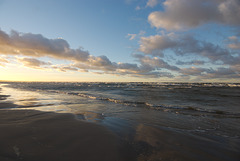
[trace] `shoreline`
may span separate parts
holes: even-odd
[[[128,161],[163,160],[167,161],[176,160],[183,161],[204,160],[209,161],[214,160],[223,161],[227,160],[232,161],[237,161],[240,157],[238,152],[240,148],[239,144],[240,142],[239,138],[234,138],[222,137],[215,135],[200,133],[191,133],[184,131],[173,129],[163,126],[157,126],[153,124],[149,124],[139,121],[133,121],[119,117],[109,116],[105,116],[97,123],[90,120],[83,120],[87,111],[73,113],[65,111],[65,113],[52,112],[41,110],[33,100],[37,100],[44,108],[45,104],[41,102],[44,99],[28,99],[22,98],[21,92],[14,90],[10,92],[5,90],[0,88],[0,136],[1,140],[0,151],[0,160],[7,161],[14,161],[18,160],[29,161],[39,161],[43,160],[62,161],[76,160],[93,161],[103,160],[108,161]],[[23,100],[27,105],[22,104],[17,100]],[[38,108],[31,108],[32,105]],[[87,106],[92,104],[84,104]],[[92,111],[95,114],[94,108]]]
[[[112,132],[105,127],[95,123],[87,122],[82,120],[78,120],[74,114],[68,113],[42,112],[44,111],[20,109],[10,109],[16,106],[13,102],[4,102],[10,95],[0,95],[0,136],[1,140],[0,151],[0,160],[7,161],[14,161],[18,160],[29,161],[40,161],[44,160],[61,161],[73,161],[77,160],[92,161],[101,160],[110,161],[117,160],[121,161],[134,160],[135,155],[129,147],[129,146],[121,142],[119,138]]]

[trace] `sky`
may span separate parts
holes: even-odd
[[[240,0],[100,0],[0,0],[0,80],[17,81],[40,81],[101,82],[240,82]]]

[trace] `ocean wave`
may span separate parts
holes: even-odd
[[[36,82],[10,82],[1,85],[23,90],[41,92],[46,92],[64,94],[79,96],[83,98],[91,99],[129,106],[142,108],[146,108],[152,110],[158,110],[166,112],[173,112],[177,114],[204,115],[215,115],[239,118],[240,115],[237,103],[240,97],[239,92],[240,83],[171,83],[143,82],[121,83],[116,82],[112,83],[97,82],[93,83],[84,83],[80,82],[78,83],[50,82],[46,83]],[[178,102],[185,102],[192,106],[190,107],[183,103]],[[217,106],[222,106],[218,109]],[[218,110],[223,108],[225,110]]]
[[[134,107],[146,108],[152,110],[156,110],[166,112],[173,112],[177,114],[197,115],[201,116],[205,115],[220,116],[232,118],[240,118],[240,113],[233,113],[225,111],[213,109],[214,110],[205,109],[196,107],[188,106],[182,106],[162,105],[155,105],[147,102],[139,101],[135,101],[123,100],[119,99],[111,98],[104,97],[100,95],[98,96],[90,94],[74,92],[65,92],[65,94],[73,95],[78,96],[85,98],[97,100],[101,101],[105,101],[117,104]]]

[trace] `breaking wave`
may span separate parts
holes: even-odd
[[[114,103],[132,107],[146,108],[152,110],[159,110],[165,112],[174,112],[177,114],[181,114],[198,115],[202,115],[200,116],[207,115],[220,116],[234,118],[240,118],[240,113],[233,113],[225,111],[217,110],[212,110],[195,107],[190,106],[184,107],[186,106],[181,106],[161,105],[155,105],[147,102],[135,101],[123,100],[98,96],[93,95],[89,94],[74,92],[65,92],[65,94],[79,96],[85,98]]]

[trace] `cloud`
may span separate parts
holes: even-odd
[[[7,34],[2,31],[1,30],[0,37],[1,42],[0,47],[0,53],[3,55],[9,55],[28,56],[28,58],[22,58],[17,60],[25,65],[25,66],[33,68],[39,68],[45,65],[50,65],[49,63],[43,62],[35,58],[42,57],[48,57],[63,60],[67,60],[74,63],[74,66],[64,67],[52,67],[60,71],[64,71],[71,70],[76,71],[75,69],[87,71],[89,70],[102,71],[106,73],[123,74],[136,74],[140,75],[142,74],[146,76],[147,72],[153,72],[151,71],[145,71],[137,66],[134,70],[132,67],[137,65],[123,64],[125,63],[119,64],[111,61],[105,56],[99,56],[97,57],[89,54],[88,52],[81,49],[71,49],[69,45],[66,40],[60,39],[48,39],[39,34],[25,33],[19,33],[13,30],[10,35]],[[128,67],[126,66],[131,66],[131,69],[124,69],[123,66]]]
[[[147,5],[146,3],[146,7],[155,7],[159,2],[159,0],[148,0]]]
[[[240,1],[238,0],[226,0],[221,3],[219,3],[218,8],[219,11],[222,17],[221,18],[221,22],[225,24],[236,25],[240,25]]]
[[[133,40],[140,37],[141,36],[145,34],[145,31],[141,31],[137,34],[127,34],[126,38],[127,37],[129,37],[129,40]]]
[[[2,57],[0,57],[0,66],[4,67],[6,63],[8,63],[10,62],[6,59]]]
[[[178,69],[173,66],[168,65],[167,63],[162,60],[155,58],[146,57],[142,55],[135,55],[135,56],[138,60],[139,63],[140,61],[140,65],[136,64],[126,63],[118,62],[120,63],[113,63],[109,64],[109,68],[106,68],[106,66],[98,66],[100,67],[92,66],[80,63],[74,64],[73,67],[81,69],[86,71],[91,70],[95,72],[100,71],[96,73],[100,73],[119,75],[126,75],[136,77],[146,77],[150,78],[167,77],[173,77],[172,73],[166,72],[160,72],[159,70],[163,69],[178,70]]]
[[[52,65],[51,68],[55,69],[62,72],[73,71],[78,71],[78,69],[70,66],[62,65]]]
[[[188,75],[195,76],[202,75],[202,73],[207,71],[209,70],[205,68],[201,68],[192,67],[188,68],[184,68],[180,70],[180,74],[181,73],[184,75]]]
[[[27,67],[38,69],[52,68],[63,72],[70,71],[95,72],[108,74],[121,75],[127,75],[137,77],[172,77],[171,73],[164,72],[160,72],[156,70],[161,68],[174,69],[165,62],[148,58],[149,64],[151,60],[154,64],[150,65],[145,64],[147,60],[139,59],[140,65],[136,64],[124,63],[118,63],[110,61],[106,56],[95,56],[91,55],[86,51],[80,48],[78,49],[71,49],[67,41],[62,39],[50,39],[46,38],[40,34],[25,33],[21,33],[13,31],[9,35],[4,32],[0,30],[0,55],[14,55],[24,57],[22,58],[17,58],[17,61],[21,63]],[[40,58],[42,57],[47,57],[60,60],[66,60],[71,63],[66,65],[56,64],[52,65],[51,63],[42,61],[36,58]],[[144,34],[141,30],[137,36]]]
[[[228,38],[229,40],[228,39],[229,42],[228,47],[231,49],[237,50],[240,49],[240,39],[236,36],[232,36]]]
[[[230,70],[231,69],[235,71],[239,74],[240,74],[240,64],[232,66],[231,66]]]
[[[164,11],[157,11],[153,12],[148,16],[148,20],[153,27],[159,28],[163,28],[167,30],[182,30],[192,28],[208,23],[215,23],[227,25],[236,25],[234,26],[240,25],[240,0],[180,0],[167,0],[163,3]]]
[[[148,62],[146,62],[147,60],[146,59],[144,63],[144,57],[142,57],[141,60],[139,59],[138,61],[141,61],[140,64],[141,62],[140,67],[138,64],[124,63],[121,62],[117,63],[112,63],[112,64],[111,68],[98,68],[95,66],[91,66],[84,64],[82,64],[80,63],[72,65],[75,67],[86,71],[87,73],[89,69],[90,70],[95,71],[94,73],[96,73],[96,71],[102,71],[99,73],[103,74],[103,73],[107,74],[122,75],[126,75],[136,77],[146,77],[150,78],[167,77],[173,77],[171,73],[167,72],[163,72],[157,71],[165,68],[171,68],[171,66],[168,66],[166,62],[162,62],[160,61],[159,60],[158,65],[156,61],[155,64],[145,64]],[[151,60],[148,60],[149,62],[150,63]],[[140,54],[139,57],[141,57]]]
[[[229,79],[233,79],[233,78],[237,79],[240,78],[240,76],[239,72],[237,72],[234,70],[230,68],[226,68],[220,67],[222,68],[219,68],[215,70],[211,69],[212,70],[208,70],[208,72],[200,77],[202,79],[223,79],[227,81],[229,81]]]
[[[171,34],[148,36],[150,37],[141,37],[140,42],[139,52],[140,51],[148,55],[149,56],[143,56],[138,59],[141,64],[151,64],[153,69],[158,70],[158,66],[161,69],[166,69],[177,72],[180,75],[176,75],[175,79],[181,79],[190,80],[194,78],[198,81],[203,80],[216,79],[220,79],[226,81],[229,79],[238,79],[240,71],[240,52],[233,52],[230,50],[206,41],[198,40],[194,37],[190,35],[186,35],[170,33]],[[212,63],[211,66],[218,65],[220,64],[223,67],[214,69],[211,68],[199,67],[181,68],[177,66],[171,65],[163,60],[170,52],[173,54],[178,56],[181,60],[176,60],[176,65],[196,65],[201,66],[206,63]],[[232,46],[238,44],[239,40],[237,36],[232,36],[234,37],[229,37],[228,43],[232,45]],[[190,61],[182,61],[182,59],[186,59],[186,58]],[[155,57],[156,56],[160,56],[162,59]],[[153,58],[148,57],[153,55]],[[236,46],[234,49],[237,50]]]
[[[138,54],[139,55],[135,55],[133,56],[139,60],[137,61],[140,61],[142,66],[149,67],[150,69],[154,68],[152,69],[160,70],[164,68],[165,69],[171,70],[174,71],[178,71],[179,69],[178,67],[171,65],[168,64],[168,63],[161,59],[157,57],[155,57],[151,58],[151,57]]]
[[[235,70],[234,70],[231,68],[226,68],[222,67],[215,69],[209,68],[211,69],[205,68],[200,68],[193,67],[189,68],[185,68],[181,69],[180,73],[182,73],[181,77],[190,76],[198,76],[196,77],[198,80],[205,79],[207,80],[212,79],[221,79],[227,81],[229,81],[229,79],[233,79],[233,78],[237,79],[240,78],[240,73]]]
[[[0,41],[1,45],[4,45],[9,43],[10,42],[9,37],[6,33],[0,30]]]
[[[118,72],[121,73],[127,73],[125,72],[132,73],[138,73],[140,70],[141,72],[141,70],[137,64],[124,63],[120,62],[116,64]]]
[[[158,35],[146,37],[142,37],[140,41],[140,45],[139,50],[144,53],[146,54],[163,56],[167,54],[166,50],[170,50],[176,54],[181,56],[188,55],[194,55],[199,56],[202,58],[208,58],[211,62],[215,63],[220,60],[223,64],[227,64],[231,65],[235,64],[239,64],[238,60],[240,59],[240,53],[233,53],[230,51],[224,48],[209,42],[197,40],[193,36],[187,35],[182,35],[170,34],[168,35]]]
[[[0,62],[7,63],[9,62],[7,59],[3,58],[0,57]]]
[[[128,34],[127,37],[129,37],[129,40],[134,40],[137,35],[138,34]]]
[[[135,10],[138,10],[136,11],[141,10],[141,7],[140,6],[136,6]]]
[[[186,62],[178,60],[176,63],[178,65],[203,65],[207,62],[199,60],[185,61]]]
[[[155,69],[151,67],[147,67],[143,65],[138,66],[137,64],[123,63],[117,63],[116,65],[117,69],[117,73],[121,74],[119,75],[124,75],[126,74],[135,76],[140,77],[141,75],[144,76],[149,75],[147,76],[151,75],[154,77],[155,77],[157,76],[153,76],[153,74],[152,74],[154,70]]]
[[[71,71],[76,72],[88,72],[102,74],[109,74],[121,76],[127,75],[132,77],[151,78],[187,78],[196,77],[204,79],[207,79],[207,76],[211,77],[224,78],[239,78],[240,52],[232,52],[217,45],[204,41],[197,40],[193,36],[176,34],[172,33],[162,35],[158,35],[146,37],[141,37],[139,41],[140,44],[139,51],[143,53],[132,54],[137,63],[113,62],[103,55],[101,56],[97,56],[91,55],[88,51],[84,51],[82,48],[72,49],[66,40],[60,39],[49,39],[39,34],[25,33],[20,33],[13,30],[9,35],[0,30],[0,65],[3,66],[7,63],[9,63],[8,56],[12,59],[15,58],[26,67],[37,69],[52,69],[63,72]],[[219,61],[226,66],[217,69],[199,68],[194,67],[188,68],[181,68],[175,65],[202,65],[206,62],[211,63],[219,63]],[[175,64],[171,60],[166,61],[166,58],[169,50],[170,50],[179,57],[188,56],[188,55],[201,58],[200,60],[192,60],[188,59],[184,61],[178,60]],[[228,41],[229,45],[238,42],[238,37],[229,37]],[[48,62],[42,61],[42,57],[54,59],[54,64]],[[138,33],[136,38],[145,33],[142,31]],[[64,60],[65,64],[59,64],[63,62]]]
[[[13,30],[10,35],[7,34],[0,30],[0,54],[5,55],[17,55],[33,57],[48,57],[63,60],[67,60],[78,63],[83,63],[92,66],[104,68],[111,68],[111,63],[109,59],[105,56],[96,57],[92,55],[80,48],[78,49],[71,49],[67,41],[62,39],[48,39],[39,34],[25,33],[19,33]],[[20,60],[29,66],[38,66],[40,62],[35,59],[31,59],[27,59]]]
[[[93,57],[95,56],[90,56],[89,61],[88,59],[89,63],[93,66],[100,67],[112,67],[112,62],[105,56]]]
[[[58,59],[66,59],[74,61],[85,61],[89,58],[89,54],[87,51],[83,51],[81,48],[77,49],[71,49],[69,45],[66,40],[60,39],[48,39],[39,34],[25,33],[19,33],[15,31],[11,31],[11,35],[8,35],[2,31],[0,33],[0,44],[1,42],[0,51],[1,54],[10,55],[21,55],[37,57],[41,57],[46,56]]]
[[[49,62],[40,61],[40,60],[33,58],[18,58],[18,60],[17,58],[18,62],[22,63],[24,66],[32,68],[43,68],[41,67],[46,65],[47,66],[52,64]]]
[[[165,78],[163,77],[168,78],[172,78],[175,76],[173,75],[169,72],[149,72],[147,73],[143,73],[135,74],[134,77],[138,77],[149,78]]]
[[[170,36],[154,35],[156,36],[142,37],[141,36],[140,43],[139,51],[140,51],[147,54],[152,54],[154,50],[155,51],[161,51],[158,55],[162,55],[162,51],[164,51],[166,49],[168,49],[176,46],[177,44],[178,43],[174,40],[172,40]]]

